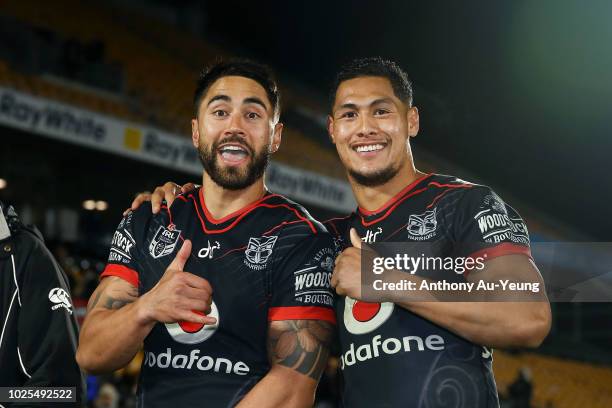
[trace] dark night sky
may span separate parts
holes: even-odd
[[[567,223],[599,240],[610,241],[612,185],[608,178],[612,173],[612,59],[612,30],[608,21],[612,6],[603,1],[525,1],[499,2],[333,1],[281,1],[238,3],[206,2],[207,33],[210,37],[250,56],[269,63],[278,70],[323,92],[341,63],[354,57],[378,55],[396,60],[407,70],[414,83],[415,101],[421,112],[421,131],[414,143],[465,168],[489,184],[510,192],[522,201]]]

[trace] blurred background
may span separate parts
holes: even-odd
[[[104,266],[112,233],[134,194],[171,180],[181,183],[200,180],[201,168],[190,142],[192,94],[198,73],[215,59],[232,56],[249,57],[273,66],[278,75],[282,93],[283,144],[266,176],[268,187],[304,204],[314,215],[322,219],[352,211],[355,205],[341,165],[324,129],[328,103],[327,88],[340,64],[353,58],[374,55],[395,59],[412,77],[422,128],[412,145],[418,169],[443,173],[490,185],[526,219],[533,241],[609,242],[611,233],[612,115],[612,4],[604,0],[574,1],[451,2],[381,1],[238,2],[233,3],[185,0],[28,1],[4,0],[0,7],[0,200],[14,205],[24,221],[37,224],[70,278],[74,303],[80,316]],[[612,407],[612,310],[610,303],[553,303],[554,323],[550,336],[537,351],[495,350],[494,357],[495,374],[503,407]],[[89,405],[97,407],[134,407],[133,395],[140,364],[140,355],[127,368],[107,377],[89,377]],[[337,361],[332,359],[319,390],[318,407],[336,407]]]

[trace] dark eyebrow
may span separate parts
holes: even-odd
[[[383,103],[393,103],[393,100],[390,98],[380,98],[378,99],[377,99],[370,104],[370,106],[372,106]]]
[[[260,98],[256,97],[249,97],[244,99],[243,104],[255,104],[260,105],[263,109],[267,111],[269,109],[268,108],[265,104]]]
[[[345,104],[340,105],[338,109],[350,109],[357,110],[357,105],[353,103],[345,103]]]
[[[380,98],[371,102],[369,106],[374,106],[378,104],[385,103],[393,103],[393,100],[390,98]],[[358,110],[358,106],[356,104],[352,103],[346,103],[341,105],[338,109],[347,109]]]
[[[231,102],[231,98],[229,96],[220,94],[221,95],[216,95],[213,97],[211,99],[207,104],[207,106],[208,106],[214,102],[220,100],[227,102]]]

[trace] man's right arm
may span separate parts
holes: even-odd
[[[216,320],[203,314],[210,309],[212,289],[206,280],[183,270],[185,264],[191,253],[191,242],[186,240],[158,283],[143,296],[138,297],[138,290],[134,285],[119,277],[111,276],[104,278],[90,298],[87,315],[81,330],[79,345],[77,352],[77,362],[83,370],[93,374],[110,372],[125,366],[134,356],[140,348],[145,338],[157,322],[167,323],[183,321],[205,324],[214,324]]]
[[[138,297],[138,289],[130,283],[118,277],[111,276],[103,279],[90,298],[87,309],[87,317],[81,329],[79,347],[77,351],[77,361],[83,370],[94,374],[113,371],[126,365],[134,356],[140,348],[144,339],[154,326],[155,321],[147,320]]]

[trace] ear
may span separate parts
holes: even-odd
[[[270,153],[275,153],[280,147],[281,142],[282,138],[282,131],[284,127],[283,123],[278,122],[274,127],[271,144],[270,147]]]
[[[413,106],[409,108],[407,112],[408,130],[408,136],[413,137],[417,136],[419,129],[419,115],[418,108]]]
[[[193,118],[191,121],[192,135],[192,142],[194,146],[194,147],[199,148],[199,135],[198,122],[197,118]]]
[[[332,116],[328,114],[327,119],[327,128],[330,139],[333,144],[335,144],[335,140],[333,132],[334,130],[334,121]]]

